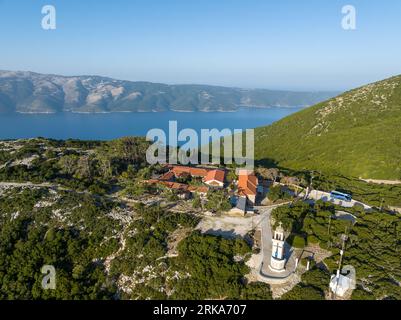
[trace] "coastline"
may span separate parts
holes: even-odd
[[[83,111],[75,110],[51,111],[20,111],[8,112],[0,113],[0,115],[5,114],[39,115],[66,114],[102,114],[125,113],[164,113],[168,112],[185,113],[194,113],[198,112],[205,113],[234,113],[245,109],[250,110],[254,109],[258,110],[263,109],[286,109],[284,110],[293,109],[301,109],[309,106],[250,106],[242,105],[237,107],[237,109],[232,109],[226,110],[222,109],[210,110],[185,110],[175,109],[161,110],[161,111],[153,109],[151,110],[126,110],[104,111]]]

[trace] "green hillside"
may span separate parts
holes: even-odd
[[[314,169],[332,173],[338,173],[349,176],[377,179],[401,179],[401,76],[397,76],[350,91],[332,99],[301,111],[277,122],[270,126],[256,129],[255,136],[255,153],[256,159],[268,162],[272,161],[283,167],[299,170],[306,169]]]

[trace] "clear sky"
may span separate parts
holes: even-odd
[[[162,0],[44,0],[0,0],[0,70],[22,70],[69,75],[96,74],[122,79],[170,83],[195,83],[245,87],[303,90],[343,90],[401,73],[401,1],[397,0]],[[41,27],[41,7],[48,4],[55,5],[57,12],[57,30],[44,31]],[[341,28],[342,6],[352,4],[356,7],[357,30],[346,31]]]

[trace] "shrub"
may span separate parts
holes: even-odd
[[[308,235],[307,238],[307,242],[308,246],[310,244],[319,244],[320,242],[320,241],[316,236],[312,235]]]
[[[106,192],[105,188],[101,185],[97,184],[92,184],[88,189],[88,191],[92,193],[93,194],[100,195],[104,195]]]
[[[290,194],[283,190],[281,186],[277,185],[279,186],[273,186],[269,189],[268,196],[269,200],[270,200],[273,202],[275,202],[281,199],[286,200],[291,198]]]
[[[290,291],[284,294],[281,298],[283,300],[324,300],[324,293],[320,292],[322,291],[312,286],[305,286],[301,284],[298,284]]]
[[[243,300],[272,300],[272,294],[270,288],[268,284],[260,282],[253,282],[248,284],[242,289],[240,298]]]
[[[192,207],[196,209],[201,207],[201,200],[199,196],[197,195],[195,195],[192,201]]]
[[[357,287],[357,289],[353,291],[351,298],[353,300],[375,300],[375,296],[371,293],[367,291],[362,289],[361,287]]]
[[[296,237],[295,235],[292,241],[292,246],[296,248],[300,248],[301,249],[305,247],[305,239],[301,236],[296,235]]]
[[[229,200],[228,196],[224,190],[212,190],[208,192],[207,198],[208,200],[206,204],[206,208],[211,211],[216,212],[222,212],[227,211],[231,209],[231,204]]]

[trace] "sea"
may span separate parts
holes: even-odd
[[[169,121],[177,121],[178,131],[186,128],[193,129],[199,134],[202,129],[231,129],[250,129],[268,125],[302,109],[301,107],[281,108],[242,108],[234,112],[153,112],[131,113],[65,113],[43,114],[0,114],[0,140],[42,137],[56,139],[106,140],[110,140],[126,136],[145,136],[152,129],[161,129],[168,133]]]

